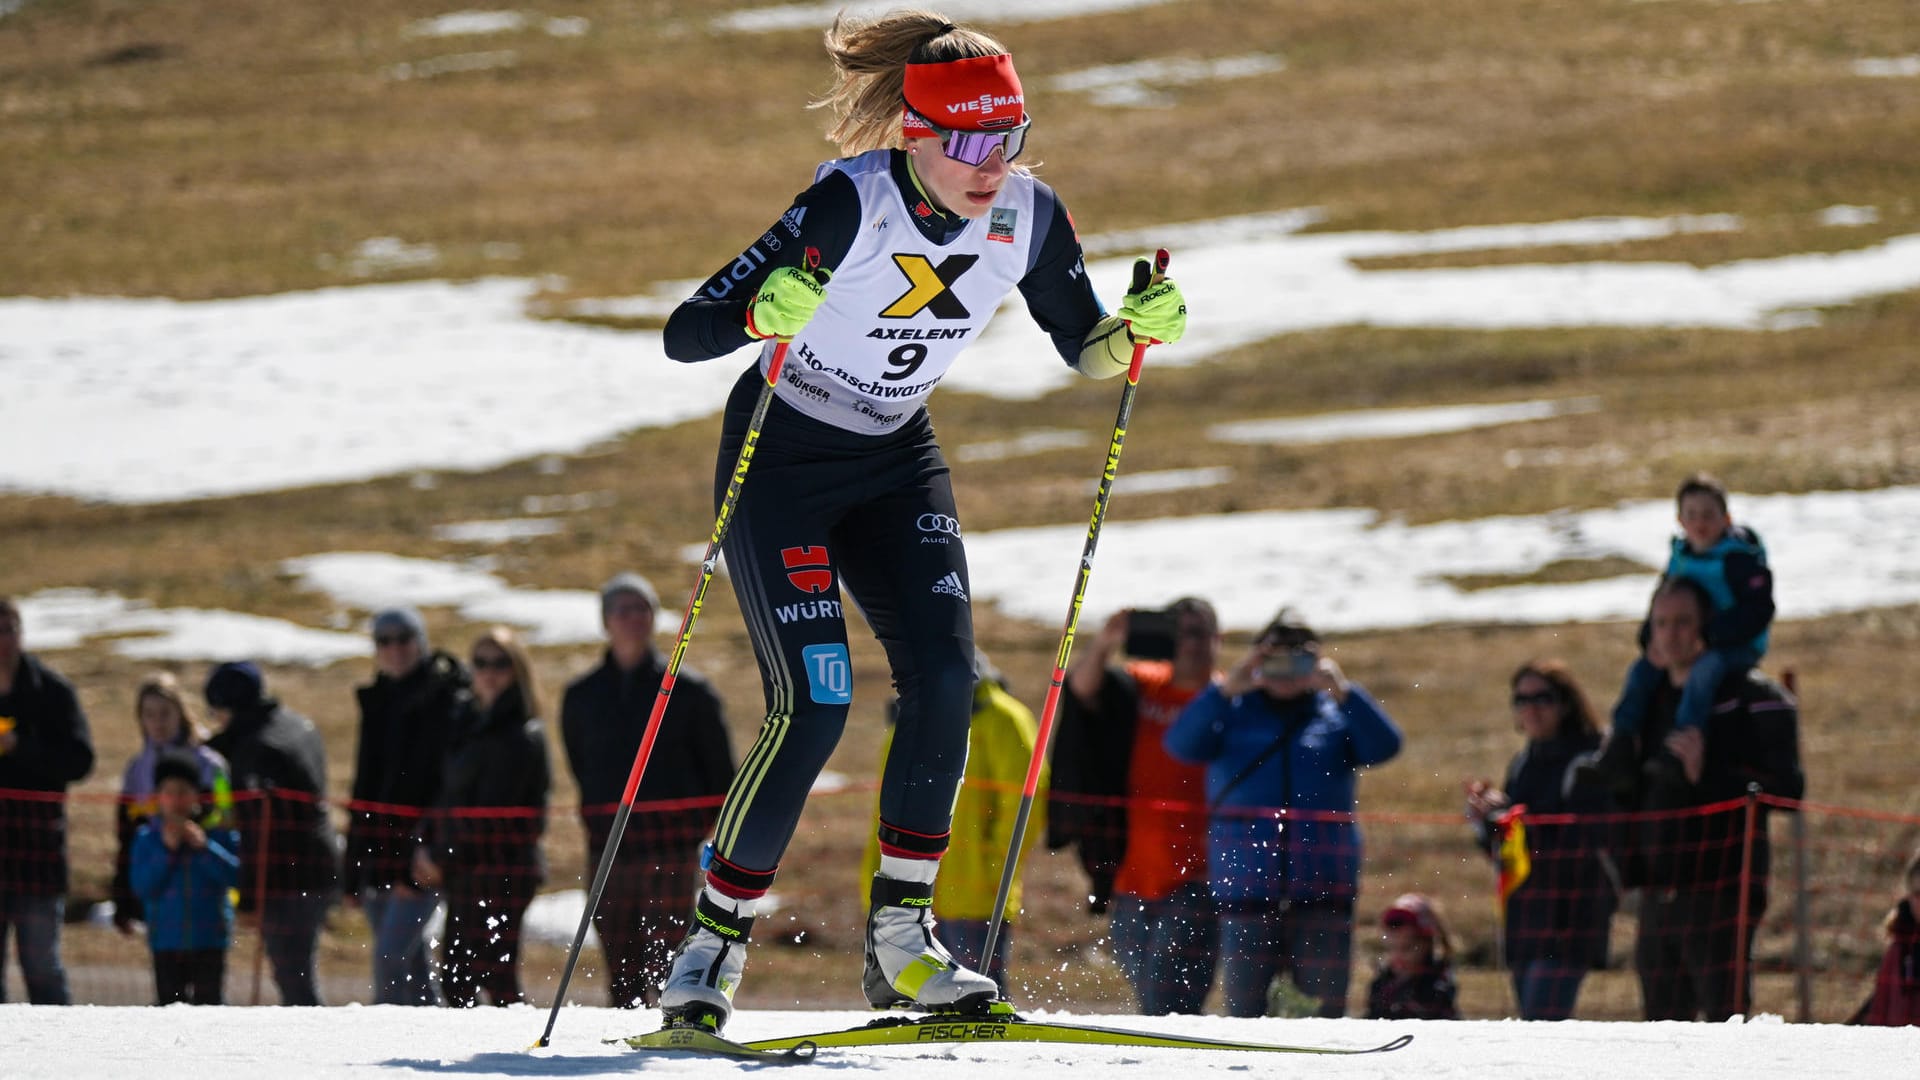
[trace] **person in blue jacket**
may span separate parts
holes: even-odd
[[[131,887],[143,902],[154,969],[157,1005],[186,1001],[199,1005],[222,1005],[226,953],[231,943],[234,919],[232,892],[239,877],[238,834],[232,828],[203,828],[200,822],[204,796],[202,763],[188,753],[168,751],[154,763],[156,812],[136,831],[130,858]]]
[[[1181,712],[1163,740],[1170,755],[1207,766],[1210,885],[1218,910],[1225,1010],[1236,1018],[1266,1014],[1270,984],[1287,974],[1300,991],[1319,1001],[1318,1015],[1336,1017],[1346,1014],[1355,897],[1361,859],[1361,834],[1353,819],[1358,769],[1394,758],[1402,745],[1402,734],[1375,701],[1323,653],[1319,636],[1293,609],[1282,609],[1243,659]]]

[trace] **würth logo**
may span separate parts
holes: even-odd
[[[811,594],[825,592],[833,587],[833,579],[828,552],[824,545],[815,545],[781,549],[780,554],[790,582],[800,591]]]
[[[957,571],[951,571],[931,585],[931,592],[935,594],[949,595],[957,598],[962,601],[967,601],[968,597]]]

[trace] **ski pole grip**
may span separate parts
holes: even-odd
[[[1154,282],[1160,280],[1170,261],[1170,254],[1166,248],[1157,249],[1152,263],[1143,258],[1136,260],[1133,270],[1133,276],[1130,294],[1138,294],[1144,291]],[[1135,341],[1134,352],[1127,374],[1128,383],[1137,383],[1147,346],[1159,342],[1150,338],[1140,338]]]
[[[1167,249],[1162,248],[1157,250],[1151,263],[1145,259],[1136,260],[1133,270],[1133,275],[1130,292],[1137,293],[1143,291],[1153,282],[1163,275],[1170,261],[1170,254]]]

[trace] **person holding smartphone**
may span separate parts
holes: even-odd
[[[1288,975],[1298,990],[1318,1001],[1318,1016],[1337,1017],[1346,1014],[1355,897],[1361,860],[1361,835],[1354,818],[1358,768],[1384,763],[1399,752],[1403,736],[1380,706],[1328,656],[1318,634],[1291,607],[1278,613],[1242,659],[1185,707],[1165,735],[1165,749],[1174,759],[1204,766],[1209,812],[1209,876],[1218,918],[1225,1009],[1232,1017],[1266,1015],[1269,989],[1276,976]]]
[[[1094,912],[1111,909],[1111,949],[1145,1014],[1200,1013],[1214,974],[1217,953],[1213,912],[1207,882],[1204,770],[1169,757],[1162,741],[1177,714],[1217,677],[1220,645],[1217,615],[1209,602],[1188,596],[1162,611],[1123,610],[1113,615],[1069,668],[1052,758],[1053,786],[1048,808],[1049,848],[1074,845],[1090,878]]]

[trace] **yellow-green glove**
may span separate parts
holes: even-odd
[[[780,268],[772,272],[749,303],[746,315],[746,329],[752,337],[790,339],[805,326],[823,301],[829,274],[826,270],[817,268],[810,271],[790,266]]]
[[[1183,295],[1176,284],[1167,277],[1149,281],[1145,288],[1127,293],[1117,315],[1130,323],[1131,336],[1135,341],[1150,340],[1161,343],[1170,343],[1180,340],[1186,328],[1187,311]],[[1146,260],[1141,260],[1139,266],[1148,266]],[[1137,272],[1136,280],[1146,276]]]

